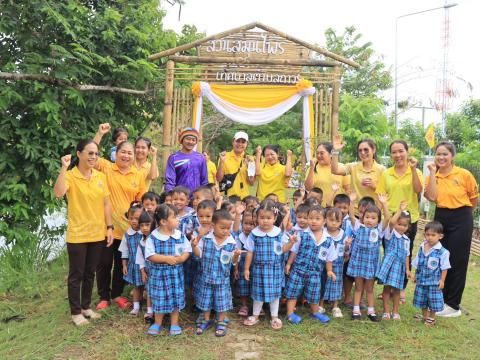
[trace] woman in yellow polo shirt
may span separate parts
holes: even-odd
[[[338,175],[350,175],[351,179],[350,184],[351,188],[357,195],[355,203],[356,214],[358,215],[358,201],[363,197],[367,196],[371,197],[376,201],[377,199],[376,188],[381,175],[385,169],[385,167],[377,163],[377,148],[375,142],[370,139],[364,139],[358,142],[356,148],[358,161],[343,165],[339,163],[339,154],[345,145],[343,142],[340,133],[334,137],[332,144],[333,144],[331,167],[332,173]]]
[[[410,214],[411,218],[411,223],[410,228],[406,234],[410,239],[410,254],[412,254],[413,246],[417,231],[417,224],[419,217],[419,195],[422,191],[423,187],[423,174],[417,167],[418,161],[414,158],[408,156],[408,144],[402,140],[395,140],[390,145],[390,152],[394,165],[382,173],[376,189],[377,194],[388,194],[388,207],[391,214],[394,214],[398,209],[402,201],[407,201],[407,210]],[[405,302],[405,292],[401,292],[401,301]],[[404,286],[407,286],[407,277],[405,276]],[[410,265],[412,260],[410,256]]]
[[[68,288],[68,298],[73,322],[77,325],[83,325],[88,323],[87,318],[100,318],[99,314],[92,311],[90,305],[95,273],[103,248],[111,245],[113,240],[111,210],[110,212],[109,193],[105,175],[94,169],[98,156],[98,146],[93,140],[81,140],[78,144],[76,150],[77,159],[72,162],[70,154],[61,158],[62,166],[54,187],[54,193],[56,197],[61,198],[66,194],[67,200],[67,217],[68,221],[66,238],[69,261]]]
[[[333,192],[332,185],[337,184],[340,188],[338,192],[339,194],[344,193],[348,193],[350,190],[350,177],[333,174],[331,170],[331,152],[334,148],[330,142],[323,142],[318,144],[316,150],[316,159],[312,159],[310,162],[310,166],[305,182],[305,188],[308,192],[314,188],[320,188],[323,192],[322,206],[326,206],[327,202],[333,202],[332,196]]]
[[[450,259],[451,269],[448,270],[443,291],[445,306],[444,310],[435,315],[447,317],[456,317],[461,315],[460,304],[465,286],[473,229],[473,214],[478,202],[478,185],[473,175],[467,170],[454,165],[453,159],[456,153],[455,145],[448,142],[441,142],[436,145],[434,163],[428,166],[430,173],[426,180],[425,197],[436,204],[434,219],[443,224],[444,236],[440,243],[450,252]]]
[[[100,302],[97,306],[97,310],[103,309],[109,306],[109,302],[112,298],[119,308],[125,309],[131,306],[127,299],[121,296],[123,291],[124,283],[122,269],[121,253],[118,250],[123,235],[130,225],[125,215],[132,201],[140,201],[142,196],[146,192],[145,179],[143,174],[137,170],[134,164],[134,146],[130,142],[126,141],[118,145],[116,151],[116,159],[115,163],[99,157],[96,168],[106,175],[112,210],[112,219],[114,227],[114,241],[111,247],[105,247],[97,270],[97,287],[100,298]],[[112,274],[112,263],[113,265],[113,277]]]
[[[277,195],[280,203],[285,203],[286,199],[285,193],[287,181],[286,180],[292,175],[292,154],[291,149],[287,151],[286,165],[282,165],[279,161],[278,157],[279,153],[279,145],[266,145],[262,151],[261,145],[256,148],[256,158],[255,162],[256,176],[258,179],[257,197],[262,201],[268,194],[273,193]],[[264,164],[261,163],[262,153],[265,160]]]

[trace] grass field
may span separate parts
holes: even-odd
[[[244,359],[248,358],[307,359],[329,358],[334,359],[480,359],[479,343],[480,332],[478,300],[480,293],[480,258],[474,256],[470,261],[467,287],[464,296],[463,307],[468,310],[468,314],[457,319],[440,319],[436,328],[428,328],[412,319],[417,310],[411,305],[412,287],[408,288],[408,304],[401,307],[402,322],[384,321],[376,325],[368,321],[352,322],[349,318],[350,313],[345,309],[343,319],[333,320],[327,325],[322,325],[307,318],[307,308],[299,310],[301,315],[305,315],[304,320],[300,325],[289,325],[284,320],[284,329],[277,332],[270,330],[267,319],[252,329],[244,327],[238,317],[232,314],[228,335],[224,338],[215,338],[212,330],[200,337],[193,335],[193,315],[183,313],[181,323],[185,334],[173,339],[164,335],[154,338],[144,335],[146,328],[139,320],[112,308],[107,311],[102,319],[84,328],[76,328],[71,324],[69,316],[66,285],[67,263],[64,256],[50,264],[47,271],[32,275],[30,283],[35,285],[20,289],[10,294],[0,294],[0,359],[216,359]],[[5,320],[15,315],[20,316],[7,322]]]

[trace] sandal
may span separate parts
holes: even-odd
[[[401,320],[401,318],[400,314],[396,313],[395,312],[392,316],[392,319],[395,320]]]
[[[182,334],[182,330],[180,326],[176,325],[171,325],[170,328],[169,332],[169,336],[175,336],[180,335]]]
[[[390,313],[383,313],[382,318],[382,319],[387,320],[392,319],[392,317]]]
[[[154,323],[154,324],[150,326],[147,332],[148,335],[156,336],[160,335],[162,329],[161,325],[157,324]]]
[[[256,325],[259,321],[259,319],[257,317],[253,316],[249,316],[248,318],[244,320],[243,324],[247,326],[252,326]]]
[[[113,300],[115,303],[121,310],[125,310],[133,306],[132,305],[132,304],[127,298],[123,297],[119,297]]]
[[[415,314],[414,317],[415,320],[420,322],[425,320],[424,319],[424,318],[422,314]]]
[[[282,322],[279,318],[275,318],[275,319],[270,320],[270,323],[273,330],[280,330],[283,326]]]
[[[238,312],[238,315],[241,316],[248,316],[248,307],[246,306],[241,306]]]
[[[288,315],[287,319],[290,323],[295,324],[299,324],[301,322],[302,318],[298,315],[294,313]]]
[[[216,326],[215,335],[217,337],[224,337],[227,333],[227,323],[226,323],[223,321],[219,321]]]
[[[147,313],[145,314],[144,315],[144,321],[147,325],[148,324],[152,325],[154,322],[154,317],[153,313]]]
[[[76,314],[78,315],[73,315],[71,316],[73,323],[77,326],[83,326],[89,324],[89,321],[81,314]]]
[[[110,304],[109,301],[105,300],[102,300],[97,304],[96,309],[98,311],[108,308]]]
[[[199,324],[197,325],[196,334],[197,335],[201,335],[207,330],[214,324],[214,321],[212,320],[207,320],[209,321],[204,320]]]
[[[319,321],[322,323],[328,323],[330,320],[330,318],[326,315],[322,313],[318,312],[316,313],[314,313],[310,314],[310,317]]]
[[[429,317],[425,319],[425,325],[429,327],[432,327],[436,325],[436,320],[433,318]]]

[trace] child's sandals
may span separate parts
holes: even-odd
[[[198,324],[197,325],[196,331],[196,335],[201,335],[207,330],[211,327],[213,326],[214,322],[213,320],[208,320],[208,321],[204,319],[203,321]]]
[[[217,337],[224,337],[227,333],[227,323],[223,321],[219,321],[216,326],[215,335]]]
[[[157,324],[154,323],[154,324],[150,326],[147,332],[148,335],[156,336],[160,335],[162,329],[161,325]]]
[[[270,324],[272,329],[274,330],[278,330],[282,329],[283,325],[281,320],[279,318],[275,318],[271,320],[270,319]]]
[[[414,318],[417,322],[423,322],[424,320],[424,318],[422,314],[416,314],[415,313]]]
[[[392,319],[392,317],[390,313],[383,313],[382,318],[384,320],[388,320]]]
[[[246,306],[241,306],[238,312],[238,315],[241,316],[248,316],[248,307]]]
[[[302,320],[302,318],[298,315],[294,313],[288,315],[287,319],[290,323],[295,324],[299,324]]]
[[[243,324],[247,326],[252,326],[256,325],[259,321],[258,317],[253,316],[249,316],[248,318],[244,320]]]
[[[314,313],[310,314],[310,317],[321,322],[322,323],[328,323],[330,320],[330,318],[326,315],[324,313],[318,312],[316,313]]]
[[[401,320],[401,318],[400,314],[396,313],[393,313],[392,315],[392,319],[394,320],[398,320],[397,321]]]
[[[176,325],[171,325],[170,327],[169,336],[175,336],[180,335],[182,334],[182,330],[180,326]]]
[[[427,327],[432,327],[436,325],[436,320],[433,318],[429,317],[425,319],[425,322],[424,322]]]

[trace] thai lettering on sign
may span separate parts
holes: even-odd
[[[247,40],[225,39],[212,40],[208,42],[208,44],[205,49],[208,52],[217,52],[240,53],[251,53],[264,54],[281,55],[285,53],[285,50],[283,46],[283,42],[272,41],[268,41],[268,36],[265,34],[260,34],[261,40],[255,40],[251,39]]]

